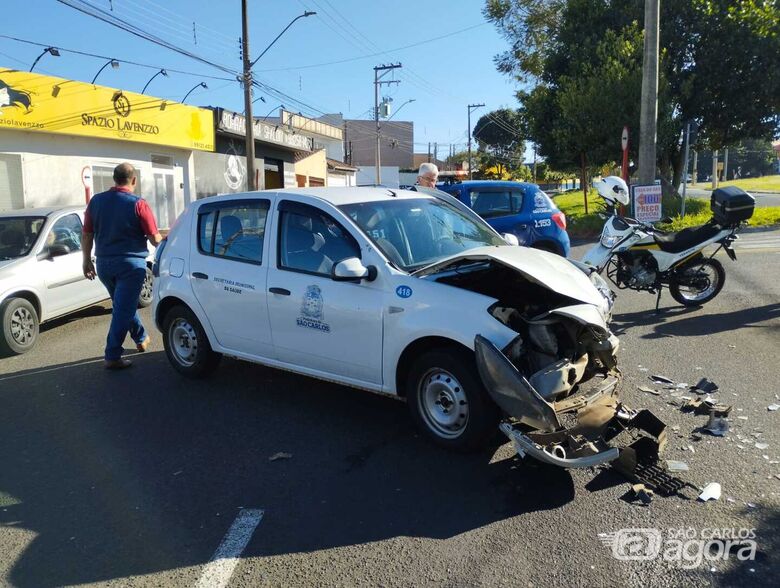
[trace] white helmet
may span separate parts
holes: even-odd
[[[626,182],[621,178],[617,176],[608,176],[597,183],[597,188],[599,195],[603,198],[610,204],[614,205],[616,202],[625,205],[629,205],[629,191]]]

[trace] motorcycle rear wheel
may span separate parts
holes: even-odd
[[[693,262],[676,271],[670,280],[669,289],[672,296],[677,302],[685,306],[700,306],[716,297],[724,286],[725,280],[725,271],[722,265],[717,259],[708,258]]]

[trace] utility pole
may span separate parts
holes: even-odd
[[[534,141],[533,148],[533,183],[536,184],[537,182],[537,146],[535,142]]]
[[[394,80],[382,81],[382,79],[387,72],[403,66],[399,63],[395,64],[374,66],[375,76],[374,84],[375,88],[375,106],[374,110],[376,129],[376,151],[375,160],[376,172],[375,176],[377,185],[381,184],[381,168],[380,139],[379,108],[379,89],[382,84],[387,84],[400,83],[400,80]]]
[[[718,150],[713,150],[712,155],[712,184],[711,189],[713,190],[717,189],[718,185]]]
[[[249,50],[249,34],[247,0],[242,0],[242,46],[243,68],[243,77],[245,108],[245,139],[247,186],[247,190],[252,191],[257,189],[255,166],[255,151],[252,104],[252,83],[251,60]]]
[[[695,149],[693,152],[692,177],[692,186],[697,183],[698,163],[698,153]]]
[[[479,104],[471,104],[467,105],[468,113],[467,131],[468,137],[468,160],[469,176],[469,180],[471,180],[473,176],[472,171],[472,152],[471,148],[472,140],[472,133],[470,119],[471,111],[474,109],[485,106],[484,102]]]
[[[640,135],[638,164],[639,184],[644,185],[653,184],[655,179],[656,160],[657,124],[657,95],[659,64],[659,0],[645,0],[644,29],[645,33],[644,42],[643,68],[641,92]]]
[[[431,161],[431,142],[428,142],[428,146],[427,161],[429,164]]]
[[[438,167],[438,146],[437,142],[434,142],[434,153],[433,157],[434,165],[435,163]]]
[[[681,217],[685,216],[686,195],[687,181],[689,157],[690,136],[691,128],[690,122],[686,125],[685,138],[684,156],[683,179],[682,199],[681,206]]]
[[[722,181],[726,182],[727,180],[728,182],[728,158],[729,152],[728,147],[726,147],[724,153],[724,161],[723,172]]]

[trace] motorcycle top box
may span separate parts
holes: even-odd
[[[715,221],[721,225],[735,225],[752,217],[755,205],[755,201],[754,197],[738,187],[732,186],[717,189],[712,192],[710,205]]]

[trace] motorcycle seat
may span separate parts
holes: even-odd
[[[679,253],[688,249],[713,237],[722,230],[719,225],[709,223],[695,227],[686,228],[676,232],[666,233],[654,233],[654,240],[661,250],[668,253]]]

